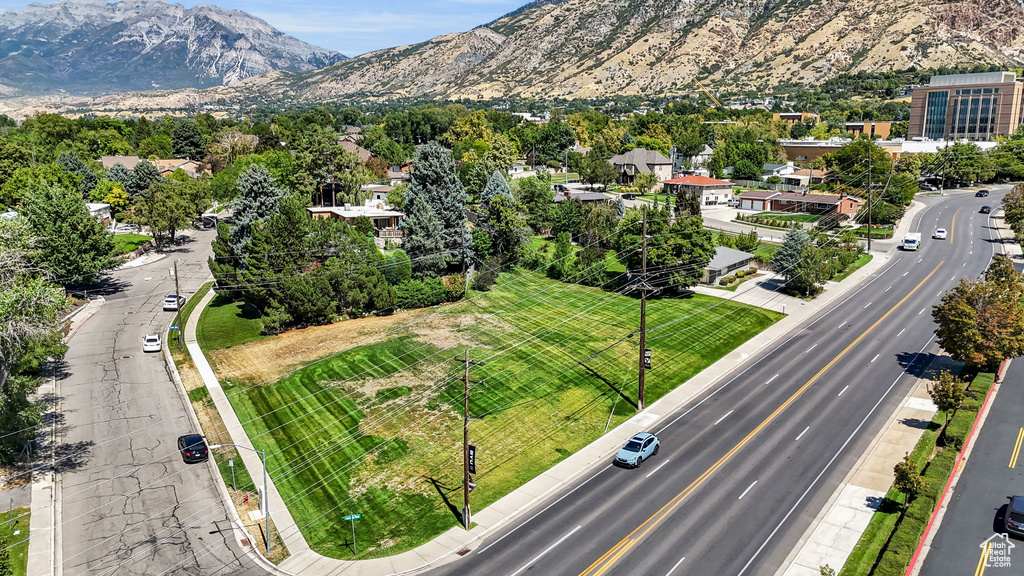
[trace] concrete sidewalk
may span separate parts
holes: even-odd
[[[455,527],[413,550],[390,557],[356,561],[344,561],[325,557],[310,549],[276,489],[270,486],[270,514],[292,556],[278,566],[281,571],[291,574],[326,574],[344,572],[348,574],[378,576],[408,573],[457,560],[460,552],[476,547],[483,538],[535,507],[558,490],[607,462],[618,448],[639,429],[651,428],[718,382],[754,355],[798,330],[818,311],[835,302],[880,270],[889,260],[887,255],[877,253],[874,259],[841,284],[830,283],[817,299],[810,301],[793,298],[760,286],[760,282],[748,282],[749,286],[732,294],[712,289],[712,295],[779,310],[784,304],[787,316],[733,351],[632,418],[516,490],[473,515],[474,527],[469,531]],[[186,344],[234,443],[251,447],[249,439],[195,339],[195,325],[192,321],[185,329]],[[263,471],[258,458],[249,451],[243,451],[243,460],[252,477],[259,478]],[[212,291],[199,302],[190,318],[197,318],[213,296]]]

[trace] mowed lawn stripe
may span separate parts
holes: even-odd
[[[481,509],[602,435],[614,404],[613,427],[634,414],[639,300],[592,287],[562,284],[530,271],[502,275],[500,283],[487,293],[471,293],[472,300],[442,308],[433,318],[450,329],[436,344],[422,325],[398,331],[390,340],[357,347],[307,366],[274,383],[228,393],[256,447],[268,449],[271,473],[311,546],[328,556],[351,559],[342,515],[360,512],[360,557],[386,556],[413,548],[457,524],[461,499],[461,369],[453,359],[468,341],[473,347],[472,359],[485,361],[470,372],[476,383],[471,393],[472,441],[478,448],[478,487],[473,494],[474,509]],[[648,302],[648,346],[654,350],[654,369],[647,375],[648,402],[652,402],[782,317],[778,314],[695,294],[681,298],[655,298]]]

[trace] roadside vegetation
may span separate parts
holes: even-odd
[[[127,254],[137,249],[151,239],[149,236],[137,234],[118,234],[113,237],[114,246],[117,254]]]
[[[30,514],[29,506],[4,511],[0,516],[0,574],[12,576],[25,576],[27,572]]]

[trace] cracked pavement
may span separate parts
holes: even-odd
[[[208,274],[206,262],[214,232],[194,232],[195,239],[180,246],[167,258],[147,265],[113,272],[105,304],[70,338],[68,355],[57,375],[61,415],[58,454],[60,513],[59,546],[64,576],[147,575],[254,575],[267,573],[241,550],[234,538],[228,513],[214,482],[218,482],[206,465],[184,465],[176,446],[177,436],[194,431],[185,404],[166,371],[161,353],[142,353],[141,338],[148,333],[165,333],[173,314],[162,310],[163,297],[175,291],[167,270],[178,257],[182,293],[191,294]]]

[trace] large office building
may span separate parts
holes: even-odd
[[[932,76],[929,85],[917,87],[913,91],[909,124],[908,139],[921,137],[934,140],[967,138],[973,140],[988,140],[1013,133],[1024,121],[1024,83],[1017,79],[1015,72],[990,72],[984,73]]]

